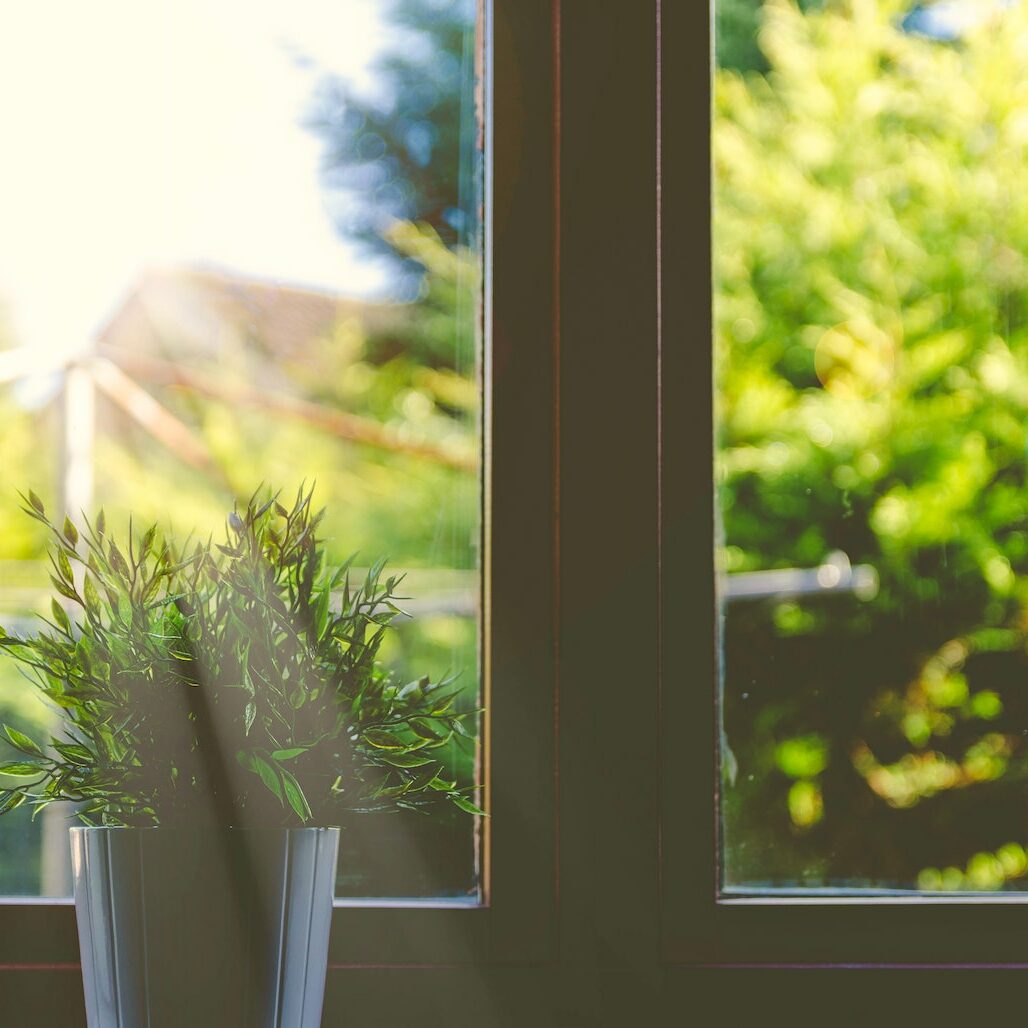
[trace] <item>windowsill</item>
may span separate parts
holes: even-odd
[[[899,889],[860,890],[854,889],[811,888],[807,889],[778,889],[773,892],[760,893],[728,889],[721,892],[717,900],[718,905],[731,906],[858,905],[977,905],[988,904],[1003,905],[1028,903],[1028,892],[979,892],[963,891],[959,893],[933,893]]]
[[[361,909],[461,909],[473,910],[486,909],[487,904],[474,897],[406,898],[375,897],[366,899],[354,898],[336,898],[333,903],[334,909],[344,908]],[[71,906],[75,903],[73,897],[18,896],[0,898],[0,904],[7,906]]]

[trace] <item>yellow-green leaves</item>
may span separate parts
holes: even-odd
[[[71,629],[71,625],[67,613],[64,608],[56,599],[52,599],[51,604],[51,608],[55,623],[66,633],[70,635]]]
[[[785,740],[776,747],[775,760],[781,771],[790,777],[799,778],[813,777],[821,773],[827,765],[828,753],[823,739],[814,733]]]
[[[8,725],[4,725],[3,730],[10,744],[22,752],[35,757],[43,757],[43,751],[33,740],[21,732]]]
[[[0,763],[0,775],[5,775],[13,777],[18,777],[35,778],[40,776],[45,773],[45,767],[35,763],[13,761],[9,762]]]

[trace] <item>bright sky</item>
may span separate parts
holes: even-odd
[[[324,210],[317,175],[321,143],[298,123],[320,69],[338,72],[367,85],[367,65],[384,40],[374,0],[99,0],[32,0],[5,6],[0,29],[0,293],[21,340],[37,347],[70,348],[97,326],[147,265],[200,261],[283,281],[321,286],[350,294],[368,294],[383,285],[379,272],[358,260],[334,233]],[[317,67],[299,67],[292,54],[310,55]]]

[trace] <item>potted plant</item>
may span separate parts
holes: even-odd
[[[229,515],[226,542],[176,546],[153,527],[117,542],[100,514],[80,532],[70,520],[53,524],[35,493],[23,498],[25,512],[48,527],[55,598],[42,630],[28,639],[0,632],[0,648],[23,666],[63,722],[45,746],[8,726],[3,732],[20,757],[0,765],[10,785],[0,789],[0,812],[71,800],[84,827],[71,828],[75,895],[88,1019],[91,1028],[200,1025],[316,1026],[320,1025],[339,828],[352,814],[385,809],[429,810],[442,803],[480,814],[467,792],[445,777],[437,752],[452,739],[471,741],[452,680],[396,683],[376,658],[384,634],[399,613],[396,577],[383,578],[384,561],[377,561],[355,587],[349,566],[327,567],[309,491],[301,488],[289,510],[275,497],[257,499]]]

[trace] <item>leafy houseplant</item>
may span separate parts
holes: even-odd
[[[23,509],[51,530],[52,582],[58,594],[43,630],[28,639],[0,632],[0,647],[25,669],[64,722],[45,747],[7,725],[3,731],[20,758],[0,765],[11,784],[0,789],[0,814],[28,803],[38,810],[57,800],[72,801],[86,829],[72,829],[83,963],[98,926],[94,915],[88,939],[83,912],[97,905],[87,894],[89,862],[106,861],[105,889],[113,877],[135,884],[136,898],[109,899],[127,911],[139,899],[157,910],[176,891],[168,881],[164,897],[143,896],[147,853],[167,845],[175,868],[201,844],[217,847],[231,873],[219,880],[235,904],[226,920],[240,923],[243,907],[257,909],[240,933],[241,949],[251,951],[253,931],[270,930],[283,885],[302,863],[297,838],[312,839],[310,875],[319,874],[330,910],[338,827],[357,813],[393,809],[430,811],[441,804],[479,813],[467,792],[445,777],[438,751],[453,740],[473,746],[452,680],[396,683],[376,659],[384,634],[399,614],[396,576],[383,579],[384,561],[376,561],[358,586],[350,581],[351,561],[327,568],[309,492],[301,488],[289,510],[275,498],[252,498],[243,511],[229,514],[226,543],[177,546],[152,527],[119,543],[110,535],[102,512],[80,532],[68,518],[59,526],[50,520],[39,497],[29,492]],[[251,993],[273,973],[251,952],[242,971]],[[262,995],[244,1023],[279,1024],[260,1004],[282,1007],[283,999]],[[303,956],[304,966],[320,964],[322,989],[327,952]],[[95,1010],[90,1023],[134,1024]],[[268,864],[268,851],[282,852],[292,871]],[[188,1007],[194,1024],[198,1008],[195,996]],[[318,1023],[309,998],[305,1016]],[[197,872],[211,878],[209,863]],[[193,878],[182,896],[196,891]],[[326,948],[328,915],[322,916]]]

